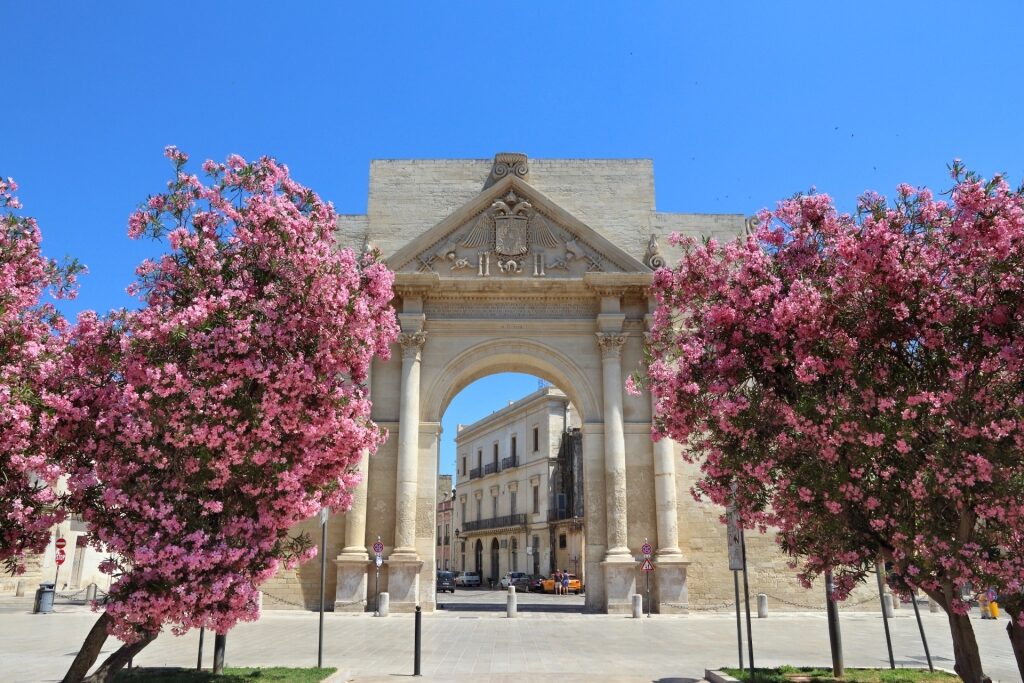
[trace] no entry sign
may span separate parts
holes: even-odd
[[[66,553],[62,548],[58,548],[55,555],[55,561],[58,566],[64,564],[66,557]]]
[[[55,545],[57,549],[62,549],[66,547],[66,540],[63,538],[59,538],[55,540]]]
[[[651,555],[652,551],[652,546],[648,543],[645,542],[642,546],[641,549],[643,555],[647,556]]]
[[[378,541],[373,544],[373,550],[375,554],[380,554],[384,551],[384,546],[382,542]]]

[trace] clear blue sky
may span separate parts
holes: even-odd
[[[160,151],[174,143],[197,159],[270,154],[288,163],[294,176],[349,213],[365,212],[369,160],[375,158],[491,157],[496,151],[522,151],[533,157],[648,157],[654,159],[658,209],[668,211],[749,213],[813,185],[849,207],[864,188],[890,194],[898,181],[948,188],[945,165],[956,156],[984,175],[1003,170],[1018,182],[1024,175],[1024,146],[1020,41],[1024,28],[1024,2],[791,3],[401,2],[388,4],[235,2],[93,3],[8,1],[0,11],[0,41],[4,46],[4,101],[0,124],[0,174],[16,177],[26,212],[39,218],[49,256],[74,255],[91,268],[68,312],[132,305],[124,292],[137,262],[160,247],[126,239],[126,216],[137,203],[160,189],[170,170]],[[514,388],[500,377],[464,410],[454,402],[446,421],[469,423],[536,387],[536,380],[521,378]]]

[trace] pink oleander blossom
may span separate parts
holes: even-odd
[[[313,192],[290,179],[286,168],[268,157],[252,163],[233,155],[226,164],[204,163],[207,184],[185,171],[188,156],[174,148],[167,148],[176,173],[166,193],[149,198],[129,219],[129,233],[168,240],[170,252],[140,266],[133,290],[144,305],[138,310],[79,316],[62,370],[71,389],[59,419],[60,439],[78,449],[83,472],[71,482],[72,497],[92,531],[94,541],[114,554],[103,570],[114,576],[106,611],[113,619],[112,633],[128,643],[169,624],[177,634],[202,626],[223,634],[241,620],[257,619],[257,587],[281,568],[314,555],[309,539],[289,537],[290,529],[326,506],[338,511],[349,508],[359,458],[378,447],[385,435],[372,421],[365,383],[373,357],[387,357],[398,330],[391,300],[393,274],[372,255],[359,255],[334,244],[335,211]]]
[[[725,244],[686,242],[679,266],[656,273],[654,289],[659,303],[651,336],[652,360],[644,378],[656,401],[656,432],[690,445],[687,456],[703,470],[694,492],[721,505],[734,501],[748,527],[777,529],[779,546],[799,562],[805,584],[827,569],[835,572],[837,597],[842,598],[882,560],[892,565],[891,584],[900,593],[922,588],[956,614],[968,611],[960,591],[967,586],[995,586],[1012,615],[1024,626],[1024,458],[1024,196],[999,177],[986,181],[953,166],[954,187],[947,202],[935,200],[930,192],[902,184],[892,205],[877,195],[864,195],[857,215],[840,214],[826,194],[801,195],[760,214],[756,233]]]
[[[70,298],[74,296],[76,275],[84,270],[77,263],[59,264],[43,256],[40,249],[41,233],[35,219],[14,214],[21,205],[13,193],[18,188],[13,180],[0,178],[0,284],[0,560],[8,571],[18,574],[24,572],[26,552],[40,553],[46,548],[50,527],[64,519],[67,513],[64,499],[55,495],[54,488],[64,468],[53,458],[53,412],[63,399],[48,388],[62,358],[63,346],[59,335],[65,328],[65,322],[52,304],[43,302],[43,295]]]

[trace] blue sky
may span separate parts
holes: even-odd
[[[497,151],[522,151],[533,157],[648,157],[654,159],[658,208],[665,211],[749,213],[810,186],[833,195],[847,208],[865,188],[890,194],[899,181],[947,189],[946,164],[957,156],[982,174],[1004,171],[1017,183],[1024,175],[1024,147],[1020,37],[1024,24],[1021,2],[691,3],[520,2],[516,3],[278,3],[260,2],[90,3],[14,1],[0,9],[0,39],[5,49],[0,174],[17,179],[26,212],[39,218],[49,256],[74,255],[90,267],[79,298],[64,311],[132,305],[124,292],[136,264],[161,245],[127,240],[126,217],[136,204],[161,188],[170,171],[161,149],[174,143],[197,159],[270,154],[289,164],[295,177],[348,213],[365,212],[369,160],[376,158],[489,158]],[[536,387],[536,379],[496,377],[472,400],[453,402],[445,423],[470,422]]]

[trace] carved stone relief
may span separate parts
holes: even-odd
[[[621,270],[612,264],[597,250],[538,210],[526,199],[514,191],[510,191],[445,240],[417,256],[413,266],[420,272],[436,272],[443,275],[462,274],[479,277],[502,276],[547,277],[550,273],[557,277],[578,277],[588,272],[617,272]]]

